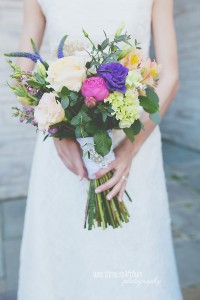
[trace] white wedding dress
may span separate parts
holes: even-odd
[[[88,185],[87,181],[82,182],[66,168],[58,156],[51,138],[43,142],[43,134],[39,134],[37,141],[33,163],[25,219],[21,250],[18,295],[18,300],[181,300],[182,298],[179,285],[170,229],[170,218],[163,166],[160,131],[158,126],[143,145],[133,161],[127,186],[127,190],[133,199],[132,203],[125,201],[131,216],[130,222],[124,225],[122,229],[114,229],[110,228],[104,231],[99,228],[89,231],[83,228],[83,224]],[[42,9],[46,17],[51,53],[64,34],[69,34],[71,39],[85,40],[82,33],[82,27],[88,32],[94,41],[102,40],[103,36],[102,29],[112,35],[123,19],[126,23],[127,31],[142,44],[143,51],[148,55],[150,36],[152,0],[103,0],[99,1],[91,0],[39,0]],[[123,134],[114,132],[115,145],[123,138]]]

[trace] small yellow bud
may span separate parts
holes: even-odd
[[[46,78],[46,70],[43,64],[38,60],[37,59],[36,68],[37,72],[39,75],[40,76],[44,78]]]

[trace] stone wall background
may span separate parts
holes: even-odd
[[[200,91],[199,87],[200,83],[200,50],[199,52],[200,44],[200,0],[194,0],[188,1],[184,0],[174,0],[175,4],[175,8],[174,12],[177,35],[179,58],[180,80],[180,89],[176,98],[164,119],[161,126],[163,134],[163,137],[173,142],[195,150],[200,150],[200,133],[199,129],[200,123]]]
[[[0,0],[0,199],[4,199],[16,197],[26,196],[31,163],[36,135],[34,129],[20,124],[16,119],[11,117],[11,106],[16,105],[15,97],[11,93],[5,84],[10,70],[2,55],[4,52],[17,49],[20,33],[22,29],[22,0]],[[180,88],[179,93],[161,125],[163,137],[173,143],[177,143],[187,148],[191,148],[199,152],[200,149],[200,140],[199,135],[200,115],[199,111],[200,101],[200,91],[199,87],[200,77],[200,10],[200,4],[199,0],[175,0],[175,21],[176,25],[179,54],[180,76]],[[43,51],[45,54],[45,45]]]
[[[18,43],[22,29],[23,15],[23,0],[0,0],[0,200],[23,196],[27,196],[28,183],[30,172],[31,164],[36,137],[35,129],[30,126],[25,126],[19,123],[17,119],[11,117],[11,107],[17,104],[16,100],[6,85],[10,71],[9,65],[7,64],[3,53],[18,50]],[[42,50],[44,54],[46,50]]]

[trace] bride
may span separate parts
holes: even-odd
[[[88,184],[86,171],[83,164],[79,146],[75,140],[48,139],[43,143],[43,133],[38,134],[32,169],[25,218],[21,250],[18,292],[18,300],[175,300],[182,300],[178,279],[170,227],[170,218],[163,166],[160,129],[156,126],[144,115],[143,120],[146,129],[140,133],[132,144],[120,131],[114,132],[116,160],[109,167],[98,172],[95,177],[100,177],[113,168],[114,172],[113,178],[99,188],[98,193],[113,188],[108,197],[116,195],[122,199],[125,187],[133,199],[133,204],[126,201],[132,220],[121,229],[114,230],[109,228],[105,232],[98,228],[91,231],[83,229],[84,210],[86,201]],[[82,27],[89,32],[93,39],[97,41],[102,39],[101,35],[104,28],[108,35],[112,35],[121,22],[125,21],[127,31],[140,42],[144,53],[148,56],[152,24],[153,37],[157,61],[162,65],[162,69],[157,92],[160,98],[160,112],[164,115],[176,94],[178,83],[178,74],[176,40],[173,19],[173,0],[157,0],[81,0],[24,0],[24,25],[20,45],[20,51],[31,51],[30,36],[34,39],[39,48],[46,28],[49,39],[49,57],[55,50],[55,46],[66,33],[70,36],[69,41],[78,40],[83,41]],[[33,64],[21,57],[18,62],[22,69],[32,70]]]

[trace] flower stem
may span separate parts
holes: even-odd
[[[96,194],[96,198],[98,203],[99,212],[102,223],[103,230],[104,229],[106,228],[105,222],[104,215],[102,207],[101,195],[100,194]],[[95,189],[98,185],[98,180],[94,180],[95,184],[94,183]]]

